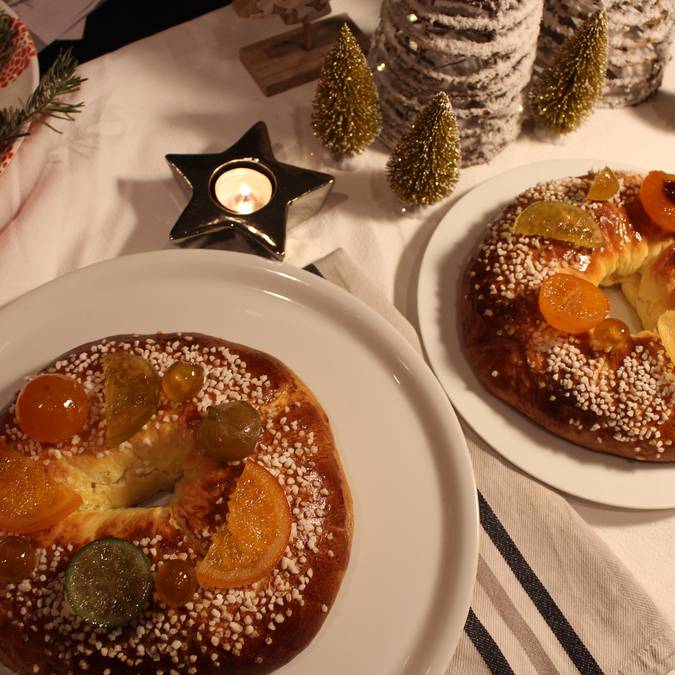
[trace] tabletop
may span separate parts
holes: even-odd
[[[288,232],[286,262],[300,267],[341,246],[373,282],[415,325],[417,277],[424,249],[437,224],[456,200],[480,183],[506,170],[538,160],[582,157],[671,170],[675,146],[675,65],[668,66],[661,91],[650,101],[637,107],[596,110],[590,120],[563,142],[555,144],[526,133],[486,164],[463,169],[454,195],[432,207],[403,214],[387,188],[384,170],[389,151],[378,143],[348,162],[336,163],[328,157],[312,134],[309,121],[314,82],[266,99],[238,60],[239,47],[285,30],[278,18],[258,22],[238,18],[228,6],[83,64],[79,70],[87,79],[80,92],[86,108],[73,124],[59,124],[62,135],[41,128],[28,138],[0,181],[0,188],[13,194],[0,205],[0,245],[0,305],[72,269],[120,255],[172,247],[167,235],[187,201],[164,158],[167,153],[198,153],[222,151],[259,119],[267,123],[277,159],[335,175],[335,188],[318,214]],[[675,510],[635,511],[611,508],[569,497],[569,502],[634,575],[671,623],[675,626]],[[372,31],[378,19],[379,2],[333,1],[333,12],[346,11],[364,31]]]

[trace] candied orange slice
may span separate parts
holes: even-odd
[[[244,469],[228,502],[229,508],[226,525],[215,534],[208,552],[197,568],[197,580],[203,586],[226,588],[238,587],[250,584],[268,575],[279,561],[289,541],[291,528],[291,514],[284,491],[276,479],[265,469],[257,463],[247,461]]]
[[[604,201],[608,200],[612,197],[619,191],[620,187],[618,179],[610,168],[606,166],[597,172],[590,186],[585,198],[588,201]]]
[[[643,180],[640,187],[640,200],[648,216],[660,227],[669,231],[675,231],[675,174],[670,174],[660,171],[652,171]]]
[[[662,313],[657,320],[657,331],[665,349],[672,362],[675,363],[675,310],[669,310]]]
[[[593,284],[579,277],[563,273],[557,273],[547,278],[542,285],[539,294],[539,308],[547,322],[556,329],[567,333],[576,334],[586,332],[598,325],[608,314],[610,307],[607,295]]]
[[[116,446],[132,437],[152,416],[159,405],[161,386],[161,380],[151,364],[146,360],[136,355],[126,352],[113,352],[104,356],[104,387],[106,430],[106,444],[110,447]]]
[[[33,532],[48,528],[64,519],[78,508],[82,502],[81,497],[65,485],[50,478],[41,462],[30,459],[11,449],[0,439],[0,500],[0,529],[11,533],[20,534]]]
[[[604,244],[602,233],[592,214],[580,207],[575,205],[553,200],[532,202],[517,218],[513,228],[514,233],[547,237],[572,243],[580,247],[597,248]]]

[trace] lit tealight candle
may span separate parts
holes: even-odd
[[[253,168],[242,166],[223,171],[217,178],[213,187],[216,200],[226,209],[235,213],[244,214],[250,214],[264,207],[271,199],[273,191],[273,186],[271,181],[265,173]]]

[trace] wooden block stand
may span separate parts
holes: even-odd
[[[341,26],[346,22],[362,48],[367,53],[368,41],[360,30],[345,13],[308,24],[310,47],[305,49],[306,28],[296,29],[244,47],[240,49],[240,60],[266,96],[273,95],[318,78],[324,57],[335,43]]]

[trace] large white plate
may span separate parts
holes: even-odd
[[[460,331],[458,303],[462,276],[469,258],[484,235],[488,224],[518,193],[540,181],[585,173],[592,168],[601,168],[606,162],[584,159],[571,159],[541,162],[516,168],[482,183],[459,200],[440,222],[428,243],[421,265],[417,297],[420,328],[426,352],[433,368],[457,411],[481,437],[507,459],[527,473],[561,491],[599,503],[635,509],[675,508],[675,464],[647,464],[589,451],[555,436],[486,391],[466,358]],[[626,168],[613,163],[614,168]]]
[[[29,33],[25,33],[22,40],[32,51],[27,67],[5,87],[0,87],[0,109],[12,107],[20,109],[36,88],[39,81],[39,64],[32,39]],[[16,19],[18,15],[4,2],[0,0],[0,8]],[[10,149],[10,153],[16,153],[24,137],[21,136],[15,140]],[[0,174],[3,173],[11,157],[4,161],[4,155],[0,154]]]
[[[343,675],[356,669],[360,673],[443,674],[463,628],[471,598],[478,553],[478,518],[473,474],[462,433],[444,392],[420,356],[386,321],[348,293],[309,273],[248,255],[220,251],[176,250],[123,257],[66,275],[0,309],[0,401],[9,399],[26,373],[31,373],[62,352],[88,340],[124,332],[199,331],[244,343],[277,356],[296,372],[316,394],[330,418],[354,500],[355,528],[352,557],[338,598],[321,631],[309,647],[281,671],[286,674]]]

